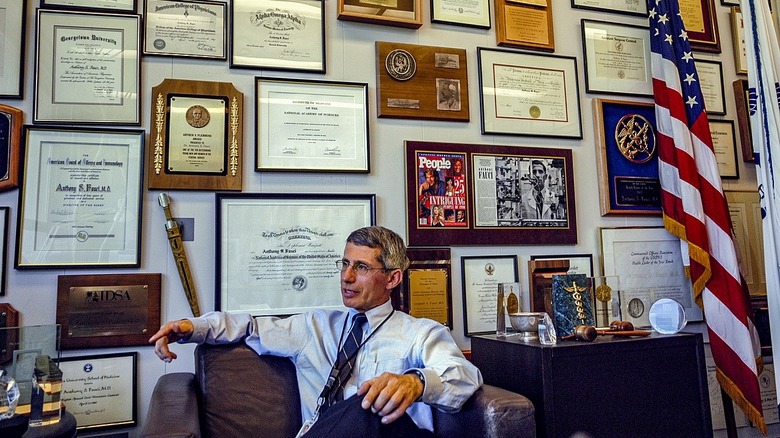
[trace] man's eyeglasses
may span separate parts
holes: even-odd
[[[346,260],[337,260],[335,263],[336,266],[341,272],[345,272],[347,269],[351,268],[356,271],[357,275],[363,276],[369,273],[374,270],[388,271],[383,267],[370,267],[363,263],[352,264]]]

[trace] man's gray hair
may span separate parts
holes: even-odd
[[[410,262],[406,254],[406,247],[402,238],[395,232],[384,227],[378,226],[371,226],[358,229],[352,232],[347,238],[347,242],[359,246],[363,246],[380,249],[379,261],[386,270],[398,269],[405,271],[408,267]]]

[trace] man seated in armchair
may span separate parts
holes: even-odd
[[[375,226],[358,229],[349,235],[342,258],[335,263],[340,271],[342,303],[349,309],[341,311],[315,310],[284,318],[210,312],[198,318],[167,322],[150,340],[158,357],[169,363],[178,356],[169,349],[168,342],[188,342],[222,344],[243,341],[257,353],[290,358],[296,367],[304,426],[299,433],[311,437],[359,437],[384,436],[433,437],[432,408],[455,413],[482,384],[481,373],[461,353],[447,327],[428,319],[418,319],[393,309],[390,300],[391,291],[402,281],[404,270],[410,265],[402,238],[387,228]]]

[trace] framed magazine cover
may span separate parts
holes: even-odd
[[[563,149],[406,141],[407,223],[409,244],[420,246],[507,244],[571,244],[577,241],[576,214],[571,150]]]

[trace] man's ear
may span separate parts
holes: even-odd
[[[393,289],[400,284],[403,278],[403,271],[400,269],[394,269],[390,274],[386,285],[386,289],[392,290]]]

